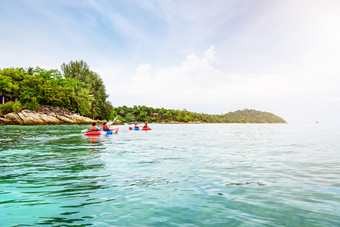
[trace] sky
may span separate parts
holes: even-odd
[[[177,0],[110,0],[106,1],[84,0],[0,0],[0,68],[15,67],[39,67],[47,69],[61,69],[62,63],[79,60],[83,60],[102,77],[113,106],[125,106],[143,105],[159,108],[187,110],[200,113],[219,114],[242,109],[253,109],[274,113],[289,122],[298,121],[340,121],[340,0],[334,0]]]

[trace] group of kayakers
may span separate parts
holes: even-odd
[[[97,123],[93,122],[91,127],[90,131],[100,131],[100,128],[95,124]],[[107,123],[103,123],[103,128],[102,126],[103,131],[110,131],[110,129],[108,125],[105,124]],[[139,127],[138,123],[134,123],[134,127],[135,129],[139,129]],[[148,124],[146,122],[143,127],[144,129],[148,128]]]
[[[139,127],[138,123],[134,123],[134,128],[138,129],[137,128],[139,129]],[[143,128],[148,128],[148,126],[146,122],[145,125],[144,124]]]

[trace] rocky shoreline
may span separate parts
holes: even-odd
[[[89,118],[81,116],[73,111],[68,110],[56,107],[46,106],[40,106],[38,111],[32,111],[25,109],[17,113],[12,112],[4,115],[0,117],[0,125],[51,125],[72,124],[89,124],[93,122],[98,122]]]

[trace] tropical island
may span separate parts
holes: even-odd
[[[117,118],[117,123],[134,122],[165,123],[286,123],[283,119],[271,113],[248,109],[217,115],[191,112],[186,110],[179,110],[138,106],[129,107],[125,106],[119,107],[115,107],[109,102],[104,83],[99,74],[91,70],[85,61],[82,60],[61,64],[61,72],[55,69],[49,70],[43,69],[39,67],[33,68],[5,68],[0,70],[0,125],[24,125],[67,124],[88,124],[95,121],[109,121]]]

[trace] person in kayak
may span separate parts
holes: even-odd
[[[97,127],[95,122],[93,122],[91,127],[90,131],[98,131],[101,130]]]
[[[135,123],[134,126],[134,128],[139,128],[139,127],[138,123]]]
[[[145,125],[144,124],[143,128],[148,128],[148,126],[146,122]]]
[[[103,131],[110,131],[108,125],[107,127],[106,123],[103,123]]]

